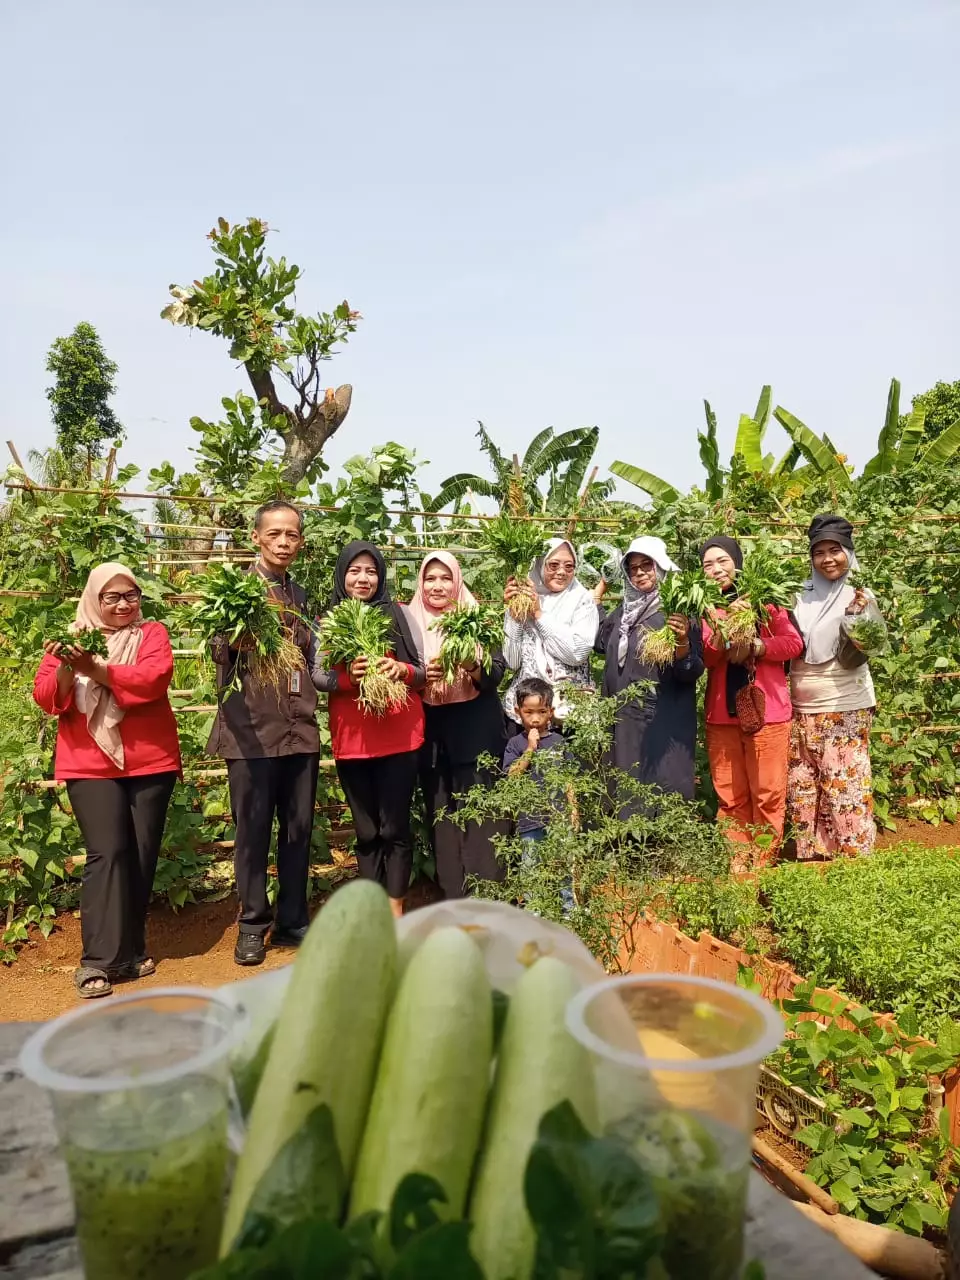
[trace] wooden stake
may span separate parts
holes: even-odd
[[[6,443],[15,464],[23,474],[24,478],[24,487],[30,490],[36,489],[37,487],[27,473],[22,461],[13,442],[9,440]],[[9,487],[20,487],[18,486],[6,486]]]

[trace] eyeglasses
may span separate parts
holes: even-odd
[[[132,605],[136,604],[140,601],[142,594],[140,590],[136,589],[125,593],[113,592],[107,592],[100,595],[100,602],[107,605],[117,605],[122,599]]]

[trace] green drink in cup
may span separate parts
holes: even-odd
[[[216,1261],[224,1209],[228,1155],[228,1054],[244,1030],[245,1016],[215,992],[189,988],[162,988],[72,1012],[39,1030],[25,1045],[20,1060],[25,1075],[49,1091],[75,1202],[78,1236],[87,1276],[94,1280],[181,1280]]]

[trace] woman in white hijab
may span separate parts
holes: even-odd
[[[875,840],[869,738],[876,695],[867,662],[850,669],[837,660],[841,622],[866,608],[868,593],[849,584],[849,573],[857,568],[852,525],[840,515],[815,516],[808,530],[812,572],[796,605],[795,616],[805,643],[805,652],[791,663],[790,681],[794,715],[791,737],[787,800],[788,819],[795,832],[798,859],[831,858],[837,854],[849,856],[872,852]]]
[[[680,615],[664,616],[659,599],[659,585],[667,572],[677,569],[660,538],[645,536],[633,540],[623,558],[624,590],[622,604],[602,618],[595,648],[605,659],[602,696],[614,696],[636,686],[634,694],[618,708],[613,745],[613,764],[639,782],[694,799],[694,766],[697,730],[696,683],[704,669],[700,623]],[[663,669],[646,663],[637,654],[645,631],[659,629],[668,623],[677,638],[676,659]],[[605,593],[606,584],[602,581],[595,593],[598,603]],[[640,806],[628,805],[627,812]]]
[[[589,682],[589,655],[593,648],[598,623],[596,606],[590,594],[576,579],[577,555],[572,543],[565,539],[555,538],[547,541],[545,555],[536,561],[528,581],[521,584],[510,578],[503,596],[507,604],[518,593],[526,592],[536,597],[531,617],[521,624],[506,612],[504,656],[515,677],[507,691],[504,705],[508,715],[516,720],[515,689],[520,680],[535,677],[545,680],[555,688],[565,683],[586,686]],[[568,709],[559,697],[554,704],[554,719],[562,722]]]
[[[181,766],[176,721],[167,695],[173,672],[173,657],[167,630],[159,623],[142,619],[141,589],[132,571],[119,563],[106,563],[91,571],[70,630],[79,634],[77,645],[48,642],[34,683],[34,699],[43,711],[59,718],[54,776],[63,781],[86,848],[80,899],[82,957],[73,982],[81,999],[110,995],[113,980],[146,977],[156,968],[146,951],[145,922],[169,803]],[[96,656],[82,646],[82,632],[98,630],[105,640],[106,657]]]

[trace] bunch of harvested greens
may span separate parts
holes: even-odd
[[[107,658],[108,652],[106,639],[102,631],[97,628],[82,628],[74,630],[72,624],[59,629],[49,637],[50,641],[63,647],[81,650],[84,654],[103,658]]]
[[[745,643],[755,636],[759,627],[768,622],[768,606],[791,609],[795,606],[799,594],[803,588],[803,581],[797,570],[795,561],[767,542],[761,541],[749,553],[735,579],[738,600],[745,602],[751,607],[727,613],[717,628],[728,644],[737,645]]]
[[[881,620],[865,615],[861,616],[854,615],[844,620],[844,631],[856,648],[867,654],[875,655],[884,651],[887,646],[888,635],[885,623]]]
[[[269,596],[267,584],[261,576],[234,565],[223,563],[206,576],[200,589],[200,600],[188,609],[187,625],[207,642],[216,637],[223,637],[232,648],[244,647],[230,682],[223,693],[229,693],[240,687],[240,672],[243,663],[257,685],[278,690],[287,686],[293,673],[304,667],[303,653],[287,633],[283,623],[281,606]]]
[[[392,641],[393,624],[389,616],[378,607],[350,597],[335,606],[322,619],[320,634],[321,643],[331,665],[349,667],[359,657],[368,659],[368,669],[359,682],[359,702],[364,711],[380,716],[403,705],[407,699],[407,687],[379,670],[379,661],[388,654]]]
[[[665,618],[678,615],[699,620],[712,609],[722,604],[723,596],[718,584],[706,578],[700,569],[668,572],[660,583],[659,590],[661,610]],[[676,636],[666,621],[663,626],[655,630],[642,630],[637,655],[641,661],[663,667],[674,661],[676,648]]]
[[[544,549],[543,531],[531,521],[515,519],[509,515],[503,514],[486,522],[482,535],[482,547],[501,561],[508,574],[521,584],[526,580],[533,560],[542,554]],[[518,622],[525,622],[533,612],[534,602],[529,593],[521,592],[508,603],[508,612]]]
[[[490,673],[493,652],[502,647],[504,632],[502,612],[499,608],[479,606],[459,606],[444,613],[431,625],[431,630],[439,631],[443,636],[438,659],[444,671],[445,683],[451,686],[455,681],[458,668],[464,666],[471,667],[478,661],[484,671]]]

